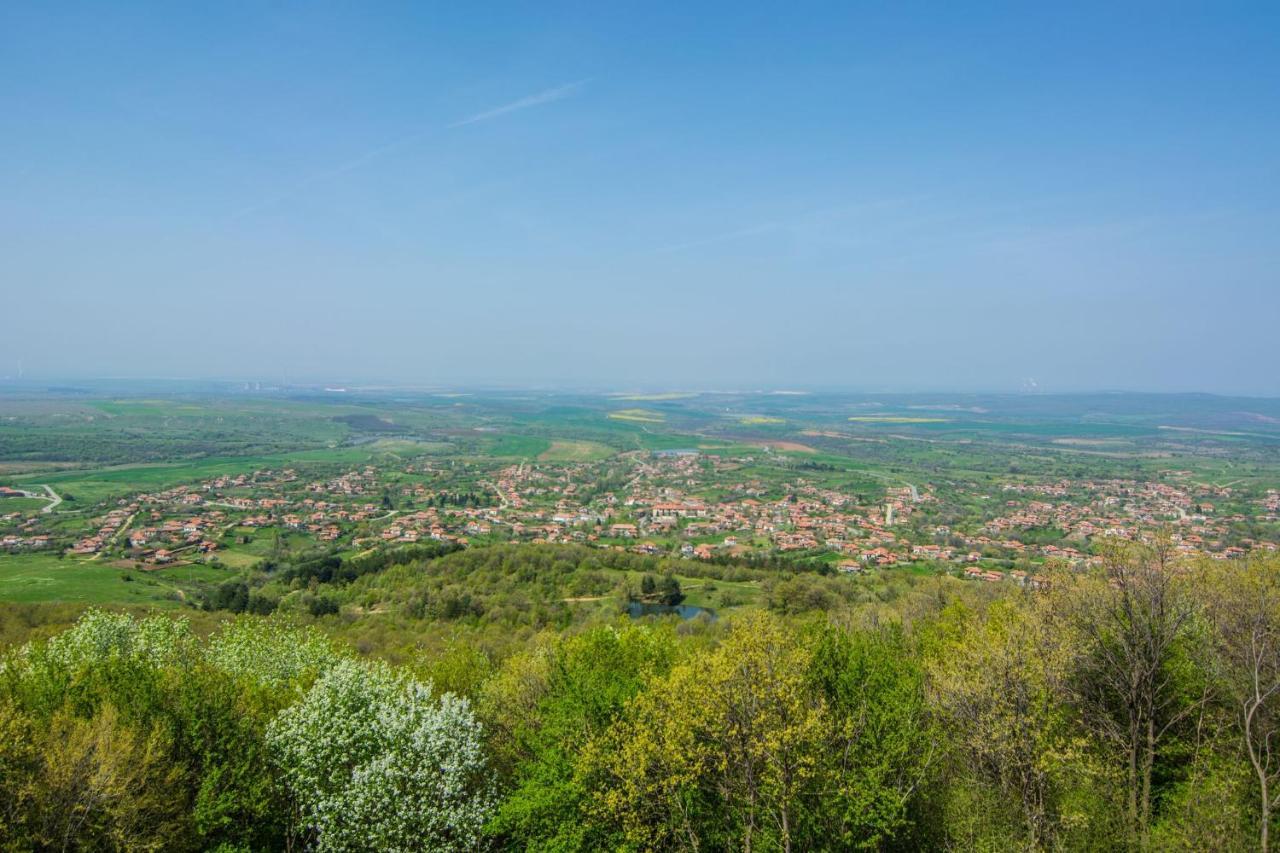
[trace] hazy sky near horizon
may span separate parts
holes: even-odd
[[[0,8],[0,377],[122,376],[689,387],[823,387],[920,389],[1189,390],[1280,395],[1275,346],[1280,315],[1280,3],[673,3],[667,4],[3,3]]]

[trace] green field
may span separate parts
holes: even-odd
[[[0,600],[22,603],[52,602],[103,605],[147,605],[161,607],[179,607],[194,582],[218,580],[229,576],[229,572],[205,566],[177,567],[155,572],[145,572],[114,567],[104,562],[43,554],[4,555],[0,562]]]
[[[635,408],[614,411],[609,413],[608,417],[615,420],[644,423],[657,424],[662,423],[667,419],[663,413],[644,409]]]
[[[598,442],[581,440],[553,440],[549,448],[538,455],[539,461],[556,462],[589,462],[598,461],[614,455],[616,451],[608,446]]]
[[[550,450],[553,443],[548,439],[536,436],[518,435],[500,435],[495,438],[492,444],[485,448],[485,452],[490,456],[529,459],[536,458]]]
[[[262,559],[262,555],[256,554],[244,547],[235,547],[218,551],[216,555],[218,560],[223,564],[232,569],[246,569],[251,567]]]
[[[1231,498],[1218,498],[1219,513],[1255,514],[1261,494],[1280,483],[1280,448],[1268,433],[1280,420],[1280,404],[1263,400],[1139,395],[959,397],[944,399],[898,395],[634,394],[498,393],[448,396],[408,393],[364,396],[287,395],[253,398],[190,395],[18,400],[0,399],[0,484],[37,488],[47,483],[66,500],[52,514],[38,515],[46,501],[24,498],[0,500],[0,511],[31,518],[62,547],[93,531],[96,520],[116,498],[253,470],[297,467],[302,477],[319,480],[370,464],[379,470],[369,499],[396,513],[415,509],[414,490],[443,506],[491,498],[493,473],[518,461],[544,467],[599,465],[571,475],[590,501],[624,486],[630,466],[654,450],[697,449],[688,482],[663,483],[710,502],[734,499],[748,488],[765,501],[794,495],[797,484],[842,492],[866,510],[884,500],[886,489],[915,483],[938,499],[922,505],[903,535],[931,539],[934,524],[976,525],[993,512],[983,498],[1004,484],[1055,478],[1162,478],[1173,472],[1236,489]],[[5,578],[0,600],[157,601],[172,607],[173,585],[207,583],[202,568],[173,575],[167,570],[127,583],[103,564],[123,556],[119,547],[97,562],[24,554],[0,556]],[[322,546],[313,536],[290,532],[278,545],[273,531],[242,529],[220,541],[214,572],[244,573],[266,557],[283,558]],[[717,608],[721,598],[757,600],[757,587],[704,589],[691,578],[690,603]],[[1279,536],[1274,524],[1260,522],[1226,532],[1233,538],[1267,539]],[[341,542],[378,532],[373,529],[347,529]],[[226,452],[227,448],[283,447],[279,452]],[[4,533],[32,532],[19,516]],[[473,544],[503,541],[504,535],[475,536]],[[534,507],[550,510],[550,498],[535,497]]]
[[[710,609],[719,612],[741,606],[752,606],[761,604],[762,591],[759,581],[740,581],[714,580],[703,578],[692,578],[676,575],[685,595],[684,604]]]
[[[48,506],[50,502],[44,499],[19,497],[0,499],[0,514],[5,514],[11,512],[20,512],[24,513],[37,512]]]

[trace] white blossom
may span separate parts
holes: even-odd
[[[481,730],[465,699],[447,695],[434,701],[430,686],[396,674],[384,665],[342,660],[322,675],[300,702],[278,714],[266,733],[285,779],[316,834],[317,848],[328,851],[380,850],[391,851],[475,849],[482,828],[493,810],[493,798],[484,771]]]
[[[155,667],[170,665],[193,651],[193,636],[186,620],[159,616],[138,620],[126,614],[116,614],[94,609],[85,613],[72,627],[48,641],[43,650],[43,656],[47,663],[71,671],[81,667],[96,666],[114,660],[146,663]]]
[[[294,628],[271,620],[241,619],[222,628],[211,640],[206,652],[206,659],[214,666],[237,677],[249,679],[264,687],[278,687],[305,682],[331,669],[342,657],[329,640],[313,630]]]

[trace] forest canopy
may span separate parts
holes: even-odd
[[[342,638],[344,617],[222,616],[213,622],[90,610],[64,631],[9,648],[0,665],[0,837],[7,849],[200,850],[218,849],[424,850],[1266,849],[1270,843],[1280,763],[1270,752],[1280,720],[1280,560],[1191,561],[1158,544],[1110,546],[1098,570],[1053,572],[1039,589],[1008,587],[994,595],[952,579],[925,579],[888,602],[839,597],[805,610],[783,594],[720,620],[633,619],[604,615],[523,633],[506,644],[456,642],[384,660],[376,648],[363,655]],[[480,597],[503,577],[523,578],[528,596],[561,595],[563,578],[594,572],[563,550],[512,547],[432,556],[344,579],[351,588],[407,608],[470,576]]]

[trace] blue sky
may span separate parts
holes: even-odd
[[[878,4],[204,4],[0,4],[0,376],[166,376],[634,387],[839,387],[857,389],[1145,389],[1280,394],[1274,342],[1280,314],[1280,6],[1274,3]]]

